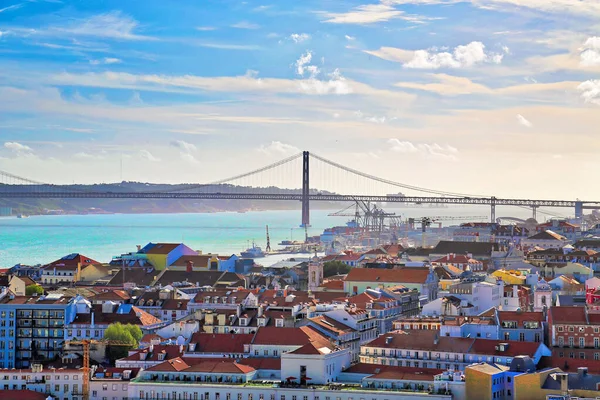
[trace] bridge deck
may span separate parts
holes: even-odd
[[[441,197],[419,196],[387,196],[365,195],[317,194],[309,194],[309,201],[349,202],[358,201],[366,201],[384,203],[409,203],[482,205],[544,207],[575,207],[579,203],[585,208],[595,208],[600,207],[600,202],[592,201],[550,200],[528,199],[515,199],[484,197]],[[116,199],[132,198],[141,199],[199,199],[214,200],[218,199],[251,200],[302,201],[302,194],[237,193],[195,193],[173,192],[85,192],[53,191],[49,190],[36,192],[0,191],[0,198],[83,198]]]

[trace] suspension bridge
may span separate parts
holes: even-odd
[[[101,185],[61,185],[35,181],[0,170],[0,199],[132,199],[251,200],[290,201],[302,202],[302,226],[310,226],[310,202],[346,202],[463,205],[475,205],[490,206],[490,222],[496,222],[496,206],[513,206],[530,208],[535,219],[539,208],[574,208],[575,217],[582,217],[584,209],[593,209],[600,208],[600,201],[527,199],[511,198],[502,198],[486,195],[478,195],[443,191],[401,183],[382,178],[344,166],[312,153],[305,151],[258,169],[228,178],[204,184],[184,184],[164,190],[151,189],[139,191],[125,191],[117,187],[112,190],[104,190]],[[402,193],[392,194],[388,193],[402,189]],[[292,176],[301,176],[301,180],[295,181]],[[299,186],[295,186],[290,182],[299,182]]]

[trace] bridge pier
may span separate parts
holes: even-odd
[[[575,204],[575,218],[583,218],[583,202],[581,201],[576,201]]]
[[[532,218],[536,220],[537,222],[537,210],[538,206],[533,206],[531,207],[532,209]]]
[[[490,205],[491,209],[491,222],[492,224],[496,222],[496,201],[495,203],[496,198],[495,197],[491,197],[491,201]]]
[[[310,153],[307,151],[303,151],[303,160],[302,183],[302,220],[301,227],[310,227],[310,211],[309,200],[310,196],[309,175],[309,167]]]

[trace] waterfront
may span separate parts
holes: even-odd
[[[300,214],[298,210],[237,213],[182,214],[127,214],[34,216],[24,219],[10,218],[0,218],[0,267],[5,268],[20,262],[30,264],[46,263],[73,252],[79,252],[102,262],[108,262],[112,256],[134,250],[137,244],[143,245],[149,242],[184,242],[196,250],[224,254],[238,253],[248,247],[248,242],[254,239],[258,246],[265,247],[265,225],[269,225],[272,246],[293,236],[294,240],[303,240],[304,232],[299,226]],[[388,209],[396,213],[412,217],[441,215],[446,216],[486,215],[489,211],[486,207],[453,207],[440,209],[423,207],[422,208]],[[311,216],[312,224],[308,235],[318,235],[327,227],[344,224],[348,218],[328,217],[331,211],[313,210]],[[518,208],[499,209],[497,215],[508,215],[528,218],[529,211]],[[281,255],[263,259],[264,264],[290,256]]]

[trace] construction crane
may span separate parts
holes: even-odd
[[[85,340],[75,341],[72,340],[67,342],[70,345],[81,345],[83,348],[83,381],[82,390],[83,400],[89,400],[90,396],[89,395],[90,367],[90,344],[96,344],[103,343],[112,346],[120,346],[133,347],[131,342],[118,341],[110,340],[104,340],[100,341],[91,339],[83,339]]]
[[[441,221],[451,221],[466,220],[470,221],[479,220],[484,220],[487,216],[461,216],[457,217],[447,216],[429,216],[427,217],[412,217],[407,219],[406,229],[408,230],[410,226],[414,229],[415,223],[421,223],[422,241],[421,247],[425,247],[425,240],[427,228],[433,223],[438,223],[441,229]]]

